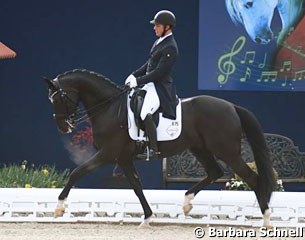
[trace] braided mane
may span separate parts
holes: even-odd
[[[101,74],[97,73],[93,71],[91,71],[84,69],[73,69],[75,70],[68,71],[58,75],[57,78],[59,79],[63,77],[65,77],[72,74],[86,74],[92,77],[98,81],[106,81],[109,85],[113,87],[121,90],[122,88],[113,82],[108,78]]]

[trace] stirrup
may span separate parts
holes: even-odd
[[[158,151],[152,149],[149,149],[148,152],[147,156],[148,154],[148,160],[151,159],[160,159],[161,155],[161,153],[162,152]]]

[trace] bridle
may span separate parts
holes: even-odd
[[[49,98],[52,104],[54,101],[54,97],[59,96],[64,105],[65,112],[57,114],[55,112],[53,115],[54,118],[64,118],[64,120],[68,125],[70,129],[70,132],[78,125],[87,121],[91,118],[97,115],[97,113],[107,106],[108,106],[108,104],[115,100],[122,95],[130,91],[130,88],[125,85],[121,86],[122,91],[119,93],[109,98],[104,101],[93,106],[88,109],[82,109],[78,106],[78,102],[74,101],[68,94],[69,92],[76,93],[78,92],[74,90],[64,91],[60,86],[59,80],[57,80],[57,82],[58,90],[54,91],[49,97]],[[69,103],[73,105],[74,106],[76,110],[72,112],[71,112],[69,107]],[[90,111],[92,112],[91,116],[88,116],[87,112],[88,112]],[[79,114],[83,114],[80,117],[76,118]]]
[[[71,130],[75,128],[76,126],[74,123],[76,114],[80,111],[80,107],[79,109],[77,102],[70,98],[67,91],[65,91],[61,88],[60,88],[54,92],[49,96],[49,100],[53,103],[56,96],[59,95],[60,98],[62,103],[64,104],[64,113],[53,113],[53,117],[56,118],[64,118],[64,120],[68,125]],[[77,111],[73,112],[70,111],[69,102],[73,105],[75,106],[76,110]],[[71,92],[75,92],[76,94],[76,91],[68,91]]]

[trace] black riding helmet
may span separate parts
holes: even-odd
[[[161,10],[155,15],[154,19],[149,22],[152,24],[159,24],[166,25],[175,26],[176,22],[176,20],[175,15],[171,12],[167,10]]]

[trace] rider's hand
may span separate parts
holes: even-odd
[[[134,75],[130,74],[132,75],[129,75],[125,82],[125,85],[129,85],[130,88],[133,88],[137,86],[137,84],[138,86],[137,81]]]
[[[131,74],[126,78],[125,83],[125,84],[129,84],[130,83],[130,79],[135,76],[132,75],[134,74]]]

